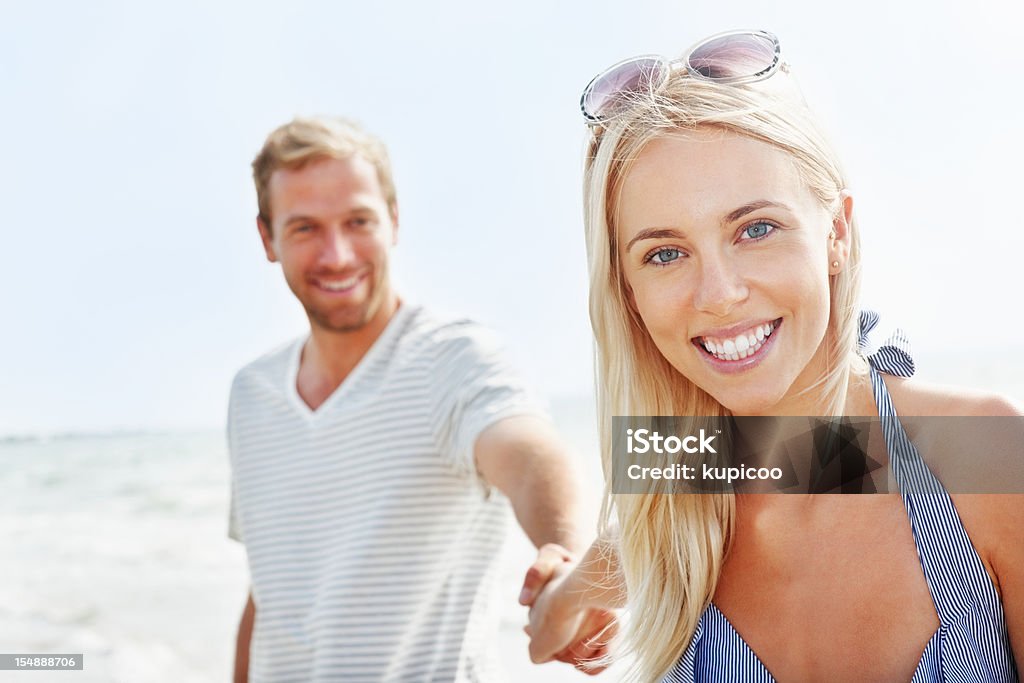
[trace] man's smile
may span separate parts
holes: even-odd
[[[365,271],[359,273],[353,274],[343,278],[335,277],[321,277],[313,279],[313,284],[318,288],[334,294],[339,293],[347,293],[351,291],[363,280],[367,277],[368,273]]]

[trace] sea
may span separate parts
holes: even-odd
[[[0,653],[83,654],[83,671],[0,671],[0,681],[102,683],[219,683],[231,680],[237,625],[248,593],[249,577],[243,545],[227,538],[229,470],[225,438],[222,429],[157,433],[78,434],[0,438]],[[509,682],[549,683],[590,679],[562,662],[533,666],[527,655],[526,609],[516,603],[523,575],[536,554],[532,546],[514,524],[502,561],[504,606],[498,646]],[[564,402],[557,417],[593,493],[586,515],[596,520],[601,482],[591,406],[584,401]],[[614,670],[601,675],[599,680],[616,681]]]
[[[229,466],[223,429],[191,431],[0,437],[0,653],[84,654],[84,670],[60,672],[0,671],[0,681],[102,683],[217,683],[231,680],[236,630],[250,583],[243,546],[227,538]],[[538,683],[591,680],[616,681],[621,677],[615,668],[592,680],[561,662],[532,666],[527,656],[526,609],[516,603],[522,576],[536,553],[521,531],[514,529],[502,560],[504,605],[499,641],[508,681]],[[593,407],[586,397],[551,402],[555,421],[578,461],[590,496],[585,514],[596,521],[601,485]],[[967,354],[962,357],[940,357],[921,364],[942,371],[931,375],[948,384],[984,387],[1024,401],[1024,375]]]

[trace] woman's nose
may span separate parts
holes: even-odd
[[[699,280],[694,298],[694,306],[699,310],[718,317],[725,317],[740,303],[748,297],[749,291],[744,277],[738,264],[727,256],[711,254],[699,256]]]

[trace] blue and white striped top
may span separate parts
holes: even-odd
[[[899,330],[875,351],[867,353],[867,333],[878,323],[878,315],[867,310],[860,315],[861,346],[869,362],[874,394],[891,460],[894,477],[901,491],[925,578],[939,617],[940,627],[927,644],[911,683],[953,682],[960,683],[1013,683],[1019,680],[1009,640],[1002,605],[986,569],[968,537],[950,497],[928,468],[904,431],[880,373],[910,377],[915,370],[907,339]],[[728,682],[775,682],[774,677],[714,603],[703,614],[688,648],[663,681],[667,683]]]

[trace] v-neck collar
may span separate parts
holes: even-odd
[[[374,363],[376,358],[404,325],[405,320],[409,318],[418,307],[404,301],[399,306],[382,331],[346,377],[316,409],[311,408],[298,392],[297,379],[303,351],[310,338],[308,333],[295,342],[290,352],[290,358],[285,378],[286,392],[289,401],[298,414],[308,421],[315,421],[322,415],[329,412],[332,406],[344,396],[368,367]]]
[[[931,583],[931,577],[924,563],[924,558],[919,542],[915,519],[908,508],[908,521],[914,538],[915,548],[921,562],[922,570],[928,582],[929,589],[939,622],[937,629],[927,642],[918,661],[912,681],[917,680],[922,670],[927,666],[930,651],[937,647],[942,635],[945,622],[935,598]],[[755,666],[772,681],[776,680],[772,673],[753,649],[736,629],[726,615],[719,609],[715,603],[711,602],[701,619],[701,627],[706,619],[717,620],[726,627],[728,633],[743,649],[753,661]],[[881,419],[894,418],[901,434],[903,431],[881,374],[872,365],[871,376],[876,409]],[[886,450],[891,454],[898,451],[886,433]],[[696,647],[696,643],[703,635],[703,629],[691,642],[690,648]],[[904,482],[899,481],[901,492],[905,490]],[[909,447],[914,448],[907,440]],[[884,394],[884,400],[879,400]]]
[[[776,680],[774,676],[757,654],[735,628],[723,612],[712,602],[709,606],[707,618],[716,619],[726,626],[728,632],[752,658],[756,665],[772,681]],[[928,663],[929,649],[936,647],[938,641],[942,636],[943,626],[941,622],[937,629],[927,642],[918,661],[912,681],[916,680],[919,673]]]

